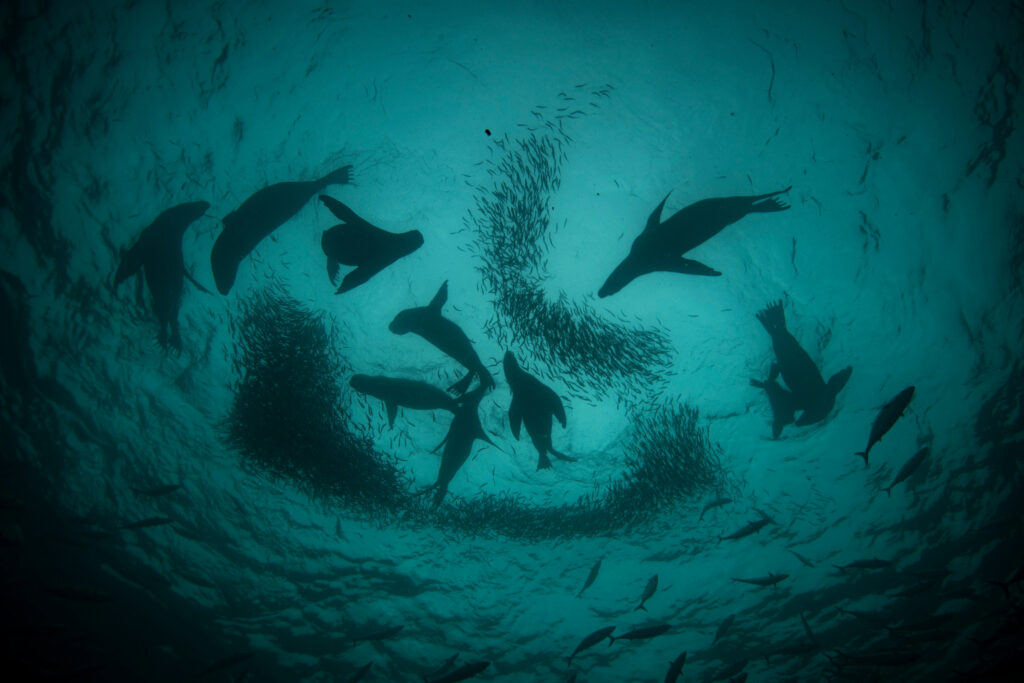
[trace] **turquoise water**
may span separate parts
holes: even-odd
[[[2,375],[0,522],[4,656],[24,680],[429,681],[663,681],[684,651],[681,680],[1010,680],[1021,663],[1021,494],[1024,171],[1019,121],[1024,17],[1018,7],[967,3],[795,3],[771,10],[758,3],[521,6],[450,3],[105,3],[4,6],[3,29]],[[418,380],[442,392],[466,374],[465,367],[418,334],[392,331],[399,312],[428,306],[445,282],[447,297],[435,312],[463,332],[480,364],[459,407],[395,410],[349,384],[355,374]],[[335,294],[377,229],[423,236],[357,287]],[[662,236],[691,235],[729,214],[707,240],[681,253],[637,239],[664,198]],[[546,469],[522,416],[552,399],[565,410],[565,427],[555,417]],[[912,385],[914,397],[865,459],[859,457],[885,404]],[[798,352],[779,350],[756,315],[778,300]],[[358,218],[333,278],[321,236]],[[606,297],[602,285],[631,251],[648,270]],[[552,391],[514,396],[505,354]],[[700,200],[731,198],[689,222],[671,217]],[[781,364],[774,409],[762,388],[775,361]],[[772,429],[787,404],[796,422],[808,408],[825,414]],[[587,635],[615,626],[608,637],[568,658]],[[159,224],[162,212],[195,201],[193,213]],[[344,222],[320,194],[341,202],[359,217]],[[657,636],[618,640],[630,630],[662,625]],[[144,228],[171,225],[151,248]]]

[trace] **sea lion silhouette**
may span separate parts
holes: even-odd
[[[420,410],[429,410],[442,409],[454,413],[458,407],[458,402],[439,388],[423,382],[408,379],[356,374],[349,380],[350,387],[361,394],[370,395],[385,402],[389,426],[392,426],[399,406]]]
[[[552,464],[547,455],[548,451],[560,459],[572,462],[576,460],[555,450],[552,445],[552,417],[557,418],[562,427],[567,425],[564,407],[560,398],[552,389],[521,368],[511,351],[507,351],[503,360],[503,366],[506,379],[512,392],[512,399],[509,410],[510,427],[515,438],[519,440],[521,427],[524,423],[538,454],[537,470],[550,468]]]
[[[453,418],[445,438],[437,448],[444,447],[441,463],[436,482],[422,492],[434,491],[432,507],[438,507],[446,495],[450,482],[469,457],[475,440],[482,439],[493,446],[494,444],[483,429],[479,419],[478,410],[480,402],[488,389],[487,385],[481,384],[472,391],[465,394],[461,403]]]
[[[152,298],[152,309],[159,322],[158,342],[166,350],[169,346],[180,352],[182,346],[178,318],[184,283],[186,276],[202,291],[210,293],[195,281],[185,268],[181,244],[184,231],[210,207],[209,202],[198,201],[178,205],[163,212],[148,226],[143,230],[135,244],[123,253],[114,280],[115,287],[142,271]]]
[[[283,182],[274,184],[259,190],[247,199],[234,211],[223,218],[224,229],[215,242],[211,252],[211,264],[215,281],[221,294],[227,294],[235,282],[238,266],[264,238],[297,213],[312,196],[332,184],[348,184],[351,178],[351,165],[346,165],[315,181],[303,182]]]
[[[782,211],[790,207],[774,197],[790,190],[791,186],[783,190],[756,196],[739,196],[701,200],[682,209],[662,223],[661,216],[668,194],[651,214],[643,231],[633,242],[628,256],[613,271],[599,291],[598,296],[602,298],[615,294],[639,276],[654,272],[667,272],[718,277],[721,273],[697,261],[683,258],[683,254],[698,246],[749,213]]]
[[[339,201],[325,195],[320,195],[319,199],[343,224],[332,227],[322,234],[321,247],[327,257],[327,271],[332,284],[336,283],[340,264],[357,267],[346,275],[335,294],[340,294],[366,282],[376,274],[399,259],[416,251],[424,242],[422,234],[416,230],[400,233],[391,233],[372,225],[357,215],[348,207]]]
[[[781,300],[758,312],[757,317],[771,337],[779,371],[788,388],[789,397],[779,392],[784,391],[776,382],[772,385],[777,375],[774,371],[765,387],[776,414],[773,434],[777,428],[779,433],[789,410],[802,410],[801,416],[795,420],[798,426],[807,426],[825,419],[834,406],[836,396],[847,382],[852,372],[852,367],[848,367],[832,376],[826,385],[817,366],[786,328],[785,316]]]
[[[447,389],[457,395],[463,394],[471,382],[474,375],[479,376],[481,385],[488,389],[494,386],[493,378],[476,353],[468,337],[456,324],[442,315],[441,311],[447,299],[447,280],[441,286],[428,306],[407,309],[400,311],[389,325],[389,329],[396,334],[403,335],[411,332],[420,336],[467,368],[469,373]]]

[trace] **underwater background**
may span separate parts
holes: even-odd
[[[678,680],[1013,680],[1022,660],[1024,384],[1024,158],[1020,133],[1024,8],[1019,3],[951,2],[631,3],[111,2],[6,2],[2,6],[1,334],[0,572],[4,661],[10,680],[183,681],[649,681]],[[741,217],[686,255],[722,275],[649,272],[608,297],[597,294],[667,194],[662,221],[700,200],[777,194],[778,211]],[[385,402],[350,385],[355,374],[413,379],[445,389],[465,374],[459,363],[420,337],[391,331],[400,311],[426,307],[446,281],[443,316],[463,330],[484,367],[455,411],[398,409],[390,426]],[[823,419],[774,431],[777,348],[756,314],[781,300],[787,328],[824,381],[852,367]],[[322,193],[388,233],[420,232],[423,243],[351,290],[336,295],[321,235],[341,222]],[[513,396],[502,361],[506,353],[561,398],[567,424],[554,423],[552,467],[538,469],[538,450],[509,416]],[[148,251],[145,273],[131,269],[131,248],[164,211],[186,203],[195,209],[173,238]],[[213,256],[218,238],[262,221],[274,229],[233,252],[237,274],[225,290]],[[282,182],[309,183],[293,211],[268,202],[241,224],[230,217],[261,190]],[[430,453],[476,415],[481,423],[446,489],[431,488],[459,438]],[[916,388],[901,418],[883,408],[908,387]],[[151,282],[161,271],[172,284],[164,310]],[[892,425],[862,459],[872,429]]]

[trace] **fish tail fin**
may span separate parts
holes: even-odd
[[[887,494],[887,496],[891,498],[891,489],[894,487],[890,486],[888,487],[886,487],[885,490]]]
[[[837,569],[838,569],[840,573],[845,573],[844,567],[837,565],[832,565]]]
[[[609,635],[609,647],[611,646],[616,639],[616,637],[614,636]]]
[[[856,452],[858,453],[854,454],[863,458],[865,462],[865,468],[869,467],[869,463],[868,461],[869,455],[868,451],[864,451],[860,452]]]
[[[645,607],[643,605],[639,605],[633,610],[635,611],[640,610],[647,611]]]

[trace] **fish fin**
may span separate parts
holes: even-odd
[[[891,497],[891,492],[892,486],[890,486],[886,488],[885,489],[888,497]]]
[[[865,462],[865,468],[868,468],[869,464],[868,460],[869,456],[869,452],[867,451],[863,451],[865,452],[858,452],[855,454],[863,458]]]
[[[208,294],[212,293],[202,285],[185,269],[184,276],[198,289],[202,292]]]
[[[319,195],[320,200],[331,212],[338,219],[346,223],[366,223],[354,211],[341,202],[327,195]]]
[[[447,391],[461,397],[465,393],[469,386],[475,373],[471,370],[462,378],[447,388]]]
[[[634,611],[640,610],[647,611],[645,607],[641,604],[634,609]]]
[[[616,641],[616,637],[609,635],[609,648],[613,643],[615,639]]]
[[[522,411],[518,400],[514,397],[510,406],[509,411],[510,428],[515,439],[519,441],[522,421]]]
[[[334,257],[328,256],[327,265],[327,272],[332,285],[335,285],[337,281],[340,264]]]
[[[775,381],[779,377],[781,370],[780,366],[776,361],[771,364],[768,381]]]
[[[448,282],[445,280],[431,301],[428,305],[428,308],[439,314],[447,300],[448,294],[447,286]]]
[[[391,401],[385,401],[387,413],[389,427],[393,427],[394,420],[397,414],[397,404]]]
[[[837,565],[832,565],[840,571],[840,573],[845,573],[844,567]]]

